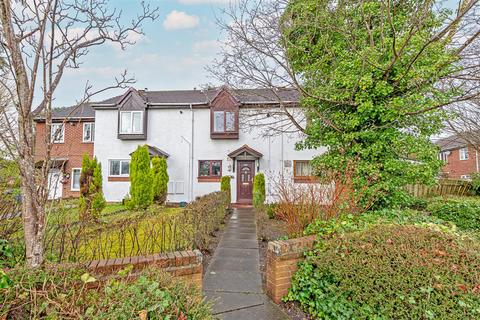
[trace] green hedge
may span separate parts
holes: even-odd
[[[226,193],[227,195],[228,203],[232,202],[231,201],[231,177],[229,176],[222,176],[221,181],[221,191]]]
[[[480,231],[480,202],[455,200],[440,200],[432,202],[428,205],[427,209],[432,215],[444,220],[453,222],[459,229],[470,231]]]
[[[480,319],[480,289],[478,279],[480,279],[480,244],[474,240],[462,239],[452,233],[448,233],[428,227],[390,224],[379,224],[361,231],[347,232],[320,241],[316,248],[301,265],[293,280],[291,289],[285,301],[299,301],[303,309],[317,319]]]
[[[140,319],[140,313],[146,313],[146,319],[212,319],[210,304],[205,303],[200,290],[192,285],[185,285],[175,281],[168,275],[157,270],[144,270],[135,281],[127,276],[129,269],[119,273],[115,280],[107,281],[98,281],[83,268],[58,269],[58,266],[48,266],[43,270],[30,270],[25,268],[13,269],[7,273],[12,283],[9,288],[1,290],[2,302],[0,306],[0,319],[7,319]],[[92,289],[86,289],[87,282]]]

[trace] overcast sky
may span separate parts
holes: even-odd
[[[80,69],[68,71],[63,78],[61,86],[57,89],[54,106],[60,107],[73,105],[82,95],[85,84],[88,79],[97,88],[101,88],[113,83],[113,78],[125,69],[136,78],[137,82],[134,86],[139,89],[147,88],[151,90],[184,89],[192,89],[206,83],[214,83],[204,68],[215,58],[217,51],[217,41],[221,38],[220,31],[215,22],[216,18],[221,14],[221,9],[227,7],[229,0],[151,0],[146,2],[160,9],[160,15],[157,20],[144,25],[145,36],[135,37],[136,45],[130,47],[125,51],[120,50],[117,46],[107,45],[92,49]],[[139,1],[133,0],[110,0],[111,6],[121,9],[126,13],[126,18],[139,10]],[[123,91],[111,91],[93,100],[95,100],[119,94]]]

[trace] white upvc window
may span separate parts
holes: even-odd
[[[143,134],[143,111],[120,111],[120,134]]]
[[[449,153],[448,151],[442,151],[444,152],[440,152],[438,158],[445,163],[448,163],[448,159]]]
[[[50,129],[51,127],[51,141],[54,143],[62,143],[64,142],[64,138],[65,128],[63,123],[52,123]]]
[[[118,177],[127,177],[129,176],[129,172],[130,160],[109,160],[109,176]]]
[[[460,160],[468,160],[469,158],[469,156],[468,147],[464,147],[464,148],[459,149],[459,156]]]
[[[94,123],[83,123],[83,142],[94,142],[94,138],[95,128]]]
[[[81,168],[74,168],[72,169],[71,180],[71,191],[80,191],[80,182],[81,172]]]

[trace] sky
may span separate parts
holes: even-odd
[[[155,22],[147,21],[143,28],[145,35],[136,37],[136,44],[123,51],[117,46],[106,44],[90,50],[89,54],[83,60],[83,65],[78,69],[71,69],[66,72],[55,95],[54,107],[63,107],[75,104],[82,96],[87,79],[97,90],[114,83],[114,78],[127,68],[129,74],[135,77],[136,83],[132,86],[138,89],[160,90],[181,89],[192,89],[208,83],[219,84],[211,78],[205,69],[218,54],[218,42],[221,38],[221,32],[216,23],[216,19],[221,16],[221,10],[228,6],[229,0],[151,0],[145,2],[154,7],[159,7],[159,17]],[[110,6],[124,10],[126,19],[140,10],[139,0],[110,0]],[[112,90],[93,98],[96,101],[120,94],[125,90]]]

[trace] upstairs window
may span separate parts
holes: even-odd
[[[460,160],[468,160],[469,158],[469,156],[468,147],[464,147],[464,148],[459,149]]]
[[[120,114],[120,134],[143,134],[143,111],[122,111]]]
[[[83,142],[94,142],[94,123],[84,123],[83,126]]]
[[[439,159],[440,160],[445,163],[448,163],[448,157],[449,153],[448,151],[446,152],[440,152],[438,157]]]
[[[128,160],[110,160],[109,163],[109,176],[116,177],[128,177],[129,175],[129,169],[130,161]]]
[[[237,124],[236,113],[232,111],[214,111],[214,133],[236,132]]]
[[[52,123],[51,126],[51,139],[53,143],[63,143],[64,141],[64,130],[65,132],[64,124],[62,123]]]

